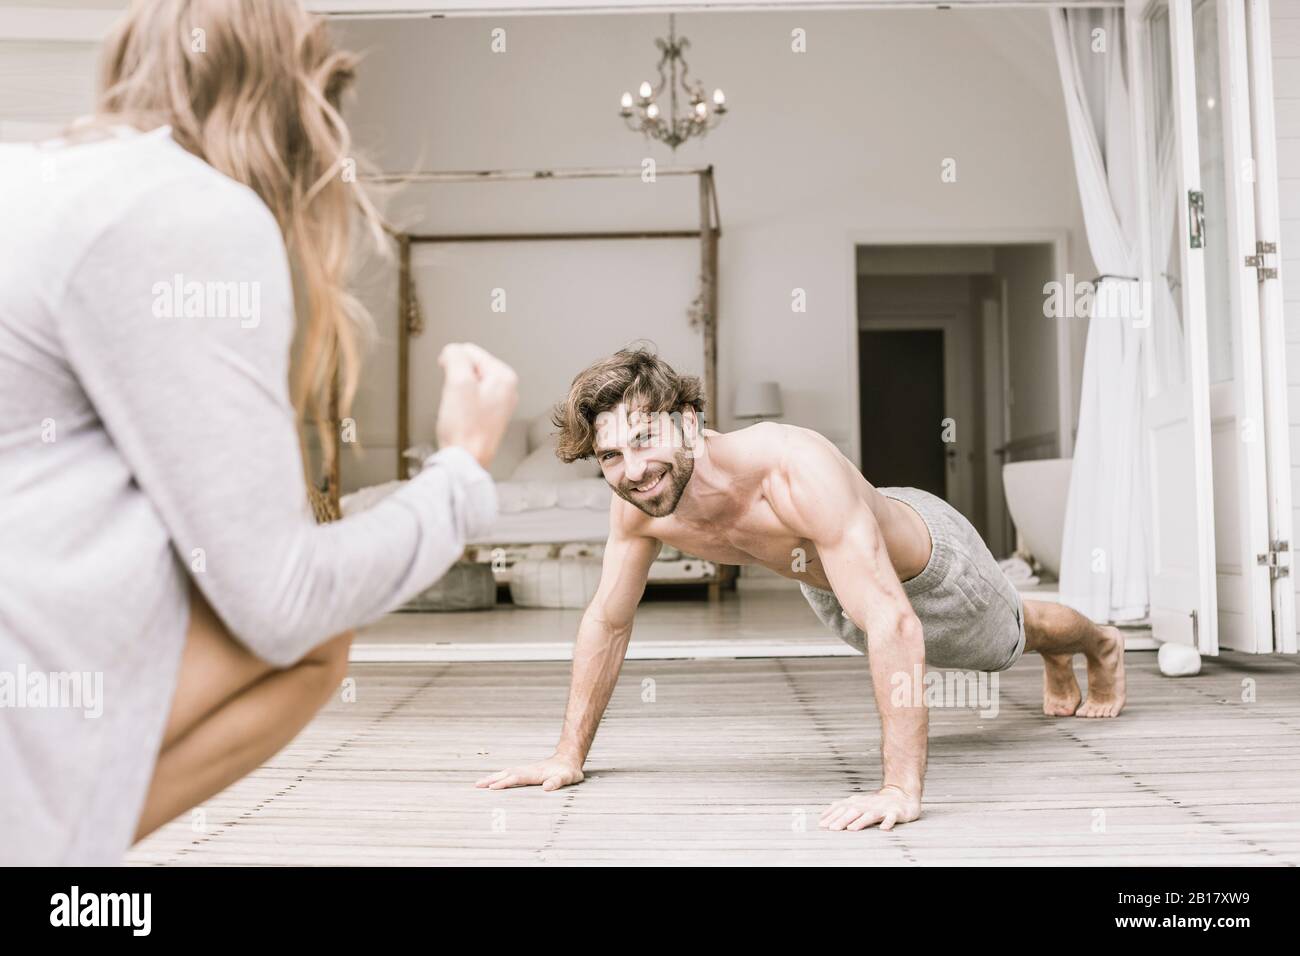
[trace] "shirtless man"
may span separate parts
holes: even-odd
[[[840,637],[866,652],[882,726],[882,787],[873,793],[851,795],[826,808],[819,823],[826,829],[855,830],[878,824],[885,830],[920,817],[927,748],[928,712],[925,706],[891,700],[892,677],[932,667],[992,671],[1008,668],[1028,649],[1045,659],[1044,712],[1050,716],[1117,717],[1125,702],[1123,639],[1115,628],[1097,626],[1072,609],[1055,603],[1023,601],[968,521],[941,499],[913,488],[874,488],[826,438],[807,429],[767,422],[726,434],[702,428],[699,381],[678,375],[650,352],[629,349],[597,363],[576,377],[567,399],[555,408],[559,456],[568,461],[595,455],[612,490],[611,525],[598,591],[582,618],[574,649],[571,686],[560,740],[553,755],[539,763],[508,769],[479,780],[476,786],[497,789],[536,784],[548,791],[583,780],[583,765],[619,675],[650,566],[664,544],[723,565],[758,564],[797,581],[819,618]],[[1088,699],[1084,702],[1071,665],[1075,652],[1087,658]]]

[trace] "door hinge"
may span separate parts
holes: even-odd
[[[1272,541],[1268,552],[1257,555],[1257,564],[1268,568],[1271,580],[1276,580],[1290,575],[1290,552],[1289,541]]]
[[[1204,244],[1205,218],[1205,205],[1204,192],[1197,190],[1188,190],[1189,225],[1189,242],[1190,248],[1203,248]]]
[[[1276,254],[1276,243],[1263,241],[1256,241],[1256,255],[1245,255],[1245,266],[1257,270],[1257,281],[1262,282],[1269,279],[1276,279],[1278,274],[1276,267],[1267,265],[1266,260],[1267,256]]]

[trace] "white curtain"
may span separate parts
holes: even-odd
[[[1148,603],[1145,469],[1142,457],[1142,334],[1131,311],[1096,309],[1088,327],[1079,420],[1065,520],[1060,577],[1061,600],[1096,621],[1126,621],[1145,617]],[[1136,196],[1124,47],[1122,10],[1057,9],[1049,11],[1089,249],[1100,275],[1108,276],[1097,289],[1097,304],[1127,295],[1141,306],[1139,284],[1129,278],[1139,274]]]

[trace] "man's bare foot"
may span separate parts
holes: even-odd
[[[1123,635],[1117,628],[1110,626],[1100,626],[1101,637],[1093,648],[1086,652],[1088,691],[1087,698],[1075,713],[1075,717],[1115,717],[1119,715],[1126,701],[1126,690]]]
[[[1043,654],[1044,675],[1043,712],[1049,716],[1069,716],[1074,715],[1082,700],[1082,693],[1074,672],[1072,655],[1066,654],[1055,655]]]

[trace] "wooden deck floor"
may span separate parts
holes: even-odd
[[[1300,661],[1287,657],[1207,659],[1202,676],[1175,680],[1159,676],[1153,654],[1129,653],[1130,705],[1120,720],[1048,719],[1040,713],[1041,660],[1030,654],[1000,680],[997,717],[987,718],[972,709],[933,709],[925,817],[891,832],[819,832],[816,819],[827,802],[879,784],[879,731],[862,658],[629,661],[580,786],[555,792],[475,790],[471,783],[483,773],[548,755],[558,731],[569,667],[561,663],[353,664],[357,702],[334,701],[280,756],[203,807],[202,820],[180,819],[134,849],[133,864],[875,864],[1300,864]],[[1243,681],[1253,682],[1255,702],[1243,702]]]

